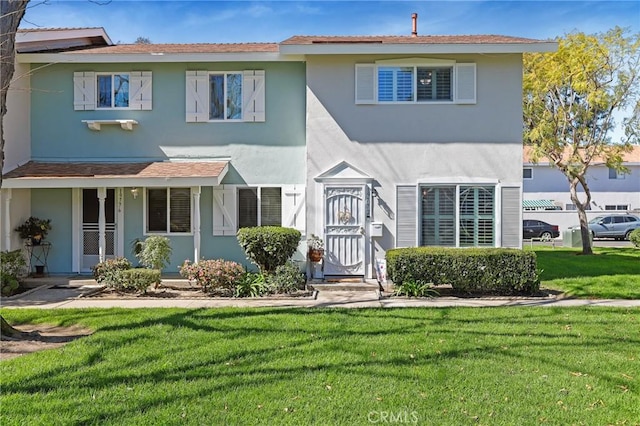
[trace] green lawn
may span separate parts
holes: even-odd
[[[155,309],[127,310],[2,310],[2,314],[12,323],[77,324],[94,328],[95,333],[57,350],[36,353],[0,363],[1,389],[0,393],[1,425],[131,424],[264,425],[356,425],[401,423],[446,425],[637,424],[640,418],[640,309],[538,307],[534,308],[487,308],[327,310],[317,309],[229,309],[201,310]]]
[[[640,250],[633,248],[594,248],[594,255],[586,256],[580,255],[581,249],[552,248],[543,246],[532,249],[536,252],[538,268],[542,271],[540,277],[542,287],[560,290],[571,296],[584,298],[640,299]]]

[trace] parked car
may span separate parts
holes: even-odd
[[[634,215],[626,214],[616,215],[598,216],[589,221],[588,226],[594,238],[614,238],[617,240],[629,240],[632,231],[640,227],[640,218]],[[573,226],[572,228],[579,228],[579,226]]]
[[[556,238],[560,235],[558,226],[549,224],[543,221],[537,220],[523,220],[523,226],[522,230],[523,234],[523,239],[539,238],[545,241],[547,241],[553,238]]]

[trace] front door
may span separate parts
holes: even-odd
[[[81,236],[82,240],[82,263],[81,267],[83,272],[90,271],[91,267],[99,263],[99,203],[97,189],[82,189],[82,232]],[[104,254],[105,258],[113,258],[115,254],[116,225],[115,204],[115,189],[107,189],[105,203],[105,222],[106,245]]]
[[[325,248],[324,276],[365,276],[365,237],[364,233],[366,204],[365,199],[365,185],[337,185],[335,186],[325,186],[325,224],[324,228]]]

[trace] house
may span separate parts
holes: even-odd
[[[552,166],[547,158],[542,158],[536,164],[532,160],[529,146],[523,148],[523,198],[524,218],[541,220],[558,225],[562,231],[578,224],[578,217],[576,213],[576,208],[570,197],[568,181],[562,172]],[[640,146],[633,146],[632,151],[623,155],[623,164],[629,171],[619,172],[608,167],[602,159],[597,159],[591,165],[586,174],[586,178],[591,194],[591,204],[587,209],[587,217],[591,219],[604,213],[627,212],[640,215]],[[578,187],[580,199],[584,199],[582,188]]]
[[[167,272],[174,272],[185,259],[224,258],[247,263],[234,237],[239,226],[282,225],[323,236],[326,244],[323,275],[373,277],[375,264],[389,248],[419,245],[521,247],[522,52],[554,51],[554,42],[499,36],[319,37],[295,36],[280,43],[113,45],[101,29],[65,29],[54,41],[34,42],[28,50],[18,42],[17,63],[27,77],[13,83],[24,85],[19,108],[22,143],[14,135],[6,144],[17,145],[5,161],[0,225],[2,250],[22,246],[13,229],[30,215],[52,219],[48,268],[51,273],[86,273],[101,259],[114,256],[132,257],[130,243],[154,233],[169,236],[174,251]],[[302,247],[297,260],[305,260]]]

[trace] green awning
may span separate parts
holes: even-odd
[[[555,204],[553,200],[544,199],[542,200],[523,200],[522,205],[523,209],[528,210],[561,210],[561,208]]]

